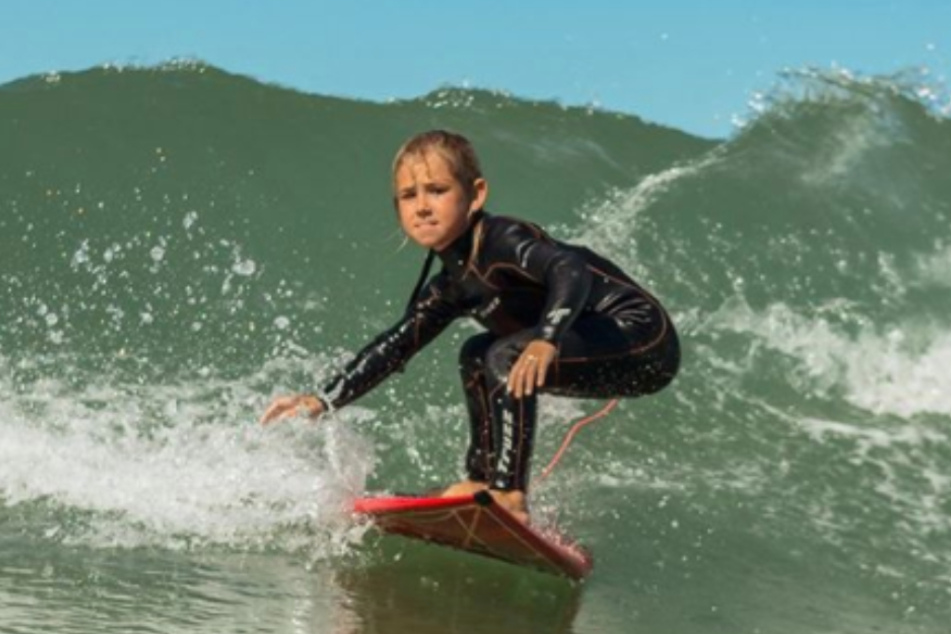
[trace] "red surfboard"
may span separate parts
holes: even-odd
[[[592,557],[584,548],[558,535],[541,532],[521,522],[496,503],[488,492],[482,491],[472,495],[448,498],[432,498],[407,496],[362,498],[355,501],[354,512],[370,517],[378,528],[384,532],[432,542],[578,580],[588,576],[593,566]]]

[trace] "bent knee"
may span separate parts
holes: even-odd
[[[466,340],[463,344],[460,350],[458,360],[460,367],[465,370],[480,368],[484,365],[487,352],[496,338],[490,333],[486,332],[474,336]]]
[[[499,339],[492,344],[488,350],[485,357],[486,371],[496,380],[501,381],[505,380],[519,355],[531,339],[531,335],[526,333],[518,333],[518,334]]]

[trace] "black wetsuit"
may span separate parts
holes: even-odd
[[[674,327],[660,303],[613,264],[588,249],[555,241],[532,223],[479,212],[465,234],[438,255],[444,267],[418,293],[399,322],[367,345],[327,387],[322,400],[337,409],[369,391],[408,361],[459,316],[472,317],[488,330],[467,340],[461,349],[460,366],[471,426],[470,442],[465,461],[469,479],[489,483],[492,488],[526,490],[536,417],[536,394],[516,398],[506,390],[507,374],[527,343],[538,338],[556,344],[558,351],[541,392],[571,397],[602,398],[637,396],[660,390],[674,378],[679,366],[679,345]]]

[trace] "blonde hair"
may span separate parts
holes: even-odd
[[[392,177],[395,189],[397,171],[408,158],[424,159],[427,153],[433,152],[444,159],[448,165],[454,177],[459,182],[470,199],[476,196],[475,181],[483,177],[479,161],[471,142],[462,135],[444,130],[431,130],[413,136],[400,147],[395,156],[392,166]]]

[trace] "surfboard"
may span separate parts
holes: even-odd
[[[532,568],[548,573],[579,580],[587,576],[593,568],[593,558],[588,551],[576,543],[552,531],[541,531],[519,521],[497,503],[486,490],[475,494],[449,498],[408,496],[360,498],[354,502],[354,513],[369,517],[382,532],[426,541]]]

